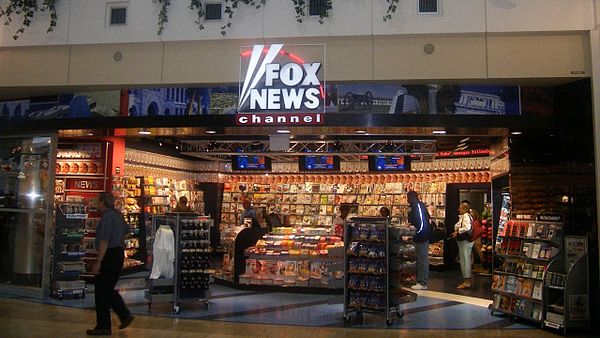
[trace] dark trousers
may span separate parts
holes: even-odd
[[[122,268],[124,260],[124,254],[122,246],[121,247],[108,248],[101,264],[100,272],[95,279],[95,303],[97,322],[96,329],[111,329],[110,307],[114,310],[121,321],[129,317],[130,313],[119,293],[114,289],[119,278]]]

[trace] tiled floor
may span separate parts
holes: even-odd
[[[403,305],[404,316],[388,327],[383,316],[377,315],[353,316],[348,324],[343,321],[342,295],[305,294],[278,292],[257,292],[238,290],[219,285],[213,285],[210,305],[207,310],[199,304],[182,304],[180,315],[172,314],[172,305],[168,303],[154,304],[150,313],[144,295],[145,279],[129,276],[121,279],[118,286],[128,305],[137,318],[132,329],[116,332],[119,336],[172,337],[198,336],[202,337],[249,336],[289,337],[302,336],[379,337],[396,336],[400,333],[411,332],[411,336],[451,335],[480,336],[484,331],[486,336],[498,336],[535,337],[552,335],[535,327],[515,322],[502,316],[493,316],[487,308],[489,300],[462,295],[453,295],[437,291],[421,291],[416,302]],[[37,300],[5,295],[0,298],[0,327],[6,329],[0,336],[13,337],[63,337],[79,336],[94,325],[93,296],[93,287],[86,298],[58,300],[54,299]],[[432,273],[432,287],[443,277],[453,283],[457,277],[450,272]]]

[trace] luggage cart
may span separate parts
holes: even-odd
[[[398,258],[390,259],[390,224],[388,219],[384,217],[354,217],[347,223],[345,231],[345,255],[344,262],[345,274],[344,297],[344,312],[343,317],[346,323],[350,321],[350,314],[354,313],[360,317],[364,313],[382,314],[385,318],[387,325],[392,325],[394,317],[400,318],[404,315],[400,304],[416,301],[416,294],[401,288],[394,287],[390,282],[390,269],[395,269],[394,265]],[[402,236],[398,236],[396,241],[402,241]]]
[[[148,280],[148,289],[146,295],[149,311],[153,302],[173,302],[173,314],[179,314],[182,301],[196,301],[204,304],[205,309],[209,306],[211,277],[210,262],[210,229],[213,224],[212,220],[194,213],[169,213],[163,216],[156,216],[153,221],[153,234],[161,224],[167,224],[173,228],[175,257],[174,266],[174,276],[171,280],[163,278]]]

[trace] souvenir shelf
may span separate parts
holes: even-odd
[[[330,235],[328,228],[309,228],[305,229],[282,227],[273,229],[273,232],[265,235],[253,246],[246,249],[245,253],[247,257],[244,274],[240,276],[239,283],[249,285],[265,285],[326,288],[343,288],[343,243],[339,237]]]
[[[78,196],[106,191],[108,180],[107,169],[108,163],[107,161],[110,145],[107,141],[103,143],[99,142],[91,143],[81,142],[79,143],[59,143],[57,153],[57,157],[55,171],[55,201],[62,202],[67,200],[67,196],[74,195]]]
[[[590,324],[589,293],[589,267],[587,251],[587,237],[577,236],[564,236],[565,250],[549,264],[544,281],[544,326],[560,330],[566,335],[568,328],[589,328]]]
[[[402,283],[406,281],[401,276],[407,274],[408,262],[407,258],[412,257],[412,269],[414,269],[414,244],[411,248],[405,240],[415,232],[407,228],[389,227],[389,219],[380,217],[355,217],[346,226],[344,270],[345,279],[344,290],[344,319],[347,323],[350,319],[350,312],[360,316],[364,313],[374,313],[384,315],[387,325],[391,325],[395,314],[400,319],[404,314],[400,307],[401,303],[416,301],[416,294],[401,288]]]
[[[97,197],[98,193],[110,190],[109,181],[110,171],[108,159],[111,149],[111,144],[107,142],[80,142],[74,143],[62,142],[58,144],[55,172],[55,200],[58,204],[76,201],[88,206],[93,206],[91,200]],[[81,274],[81,278],[93,278],[91,271],[97,256],[95,245],[95,232],[100,215],[96,208],[90,207],[87,216],[82,222],[82,227],[84,234],[82,241],[82,255],[81,259],[84,263],[85,267]]]
[[[85,227],[87,216],[86,209],[83,204],[66,203],[62,202],[56,206],[56,215],[54,239],[55,243],[53,257],[54,264],[53,271],[52,295],[61,299],[65,297],[85,297],[85,281],[80,279],[82,273],[85,272],[86,268],[82,258],[86,253],[83,241],[85,234]]]
[[[151,251],[149,236],[152,224],[152,218],[157,215],[162,215],[171,211],[179,197],[184,195],[188,197],[189,205],[193,208],[195,212],[203,212],[203,197],[201,193],[195,193],[189,180],[176,180],[164,177],[142,176],[124,178],[124,212],[131,221],[132,235],[133,240],[130,244],[130,249],[137,248],[136,252],[126,263],[125,267],[139,268],[145,264],[148,255]]]
[[[500,224],[494,248],[494,255],[502,262],[499,268],[493,270],[492,289],[495,298],[490,306],[492,313],[498,312],[525,319],[540,324],[544,321],[544,313],[545,299],[547,291],[544,282],[549,264],[556,259],[562,250],[563,232],[562,216],[556,215],[534,215],[514,214],[511,220]]]

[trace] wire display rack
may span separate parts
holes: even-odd
[[[352,313],[359,317],[366,313],[380,314],[384,316],[387,325],[392,325],[394,318],[403,318],[402,304],[416,301],[417,295],[391,283],[390,271],[400,269],[399,257],[392,257],[391,245],[397,246],[407,236],[411,235],[410,231],[401,232],[395,228],[391,228],[389,219],[384,217],[354,217],[345,226],[345,246],[344,271],[345,275],[344,294],[344,321],[349,323]]]
[[[148,302],[148,309],[151,310],[152,304],[156,302],[173,302],[173,314],[180,314],[180,304],[185,301],[201,303],[208,309],[210,294],[210,276],[212,272],[209,267],[210,263],[210,229],[214,223],[211,219],[191,213],[169,213],[165,215],[155,216],[153,220],[153,235],[161,225],[169,225],[173,231],[175,256],[174,263],[174,278],[167,278],[149,279],[146,295]]]

